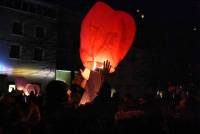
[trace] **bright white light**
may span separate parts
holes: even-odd
[[[5,68],[3,64],[0,64],[0,72],[4,71],[4,67]]]
[[[142,13],[141,18],[144,19],[144,14],[143,15]]]
[[[160,98],[163,98],[163,94],[164,93],[160,92]]]
[[[98,69],[103,69],[103,63],[95,62],[94,60],[92,70],[95,71],[100,70]]]
[[[116,89],[112,88],[111,91],[111,99],[116,92]]]
[[[28,91],[24,91],[25,95],[28,96],[29,96],[29,92]]]
[[[12,84],[10,86],[9,84],[8,92],[11,92],[16,89],[16,85]]]
[[[54,78],[55,76],[55,72],[49,69],[36,69],[28,67],[27,68],[25,67],[15,67],[14,69],[13,67],[12,74],[12,75],[17,76],[21,76],[19,77],[23,76],[21,77],[27,76],[35,78],[42,78],[40,77],[49,78]]]
[[[11,74],[12,73],[12,69],[6,65],[2,63],[0,63],[0,74]]]
[[[141,10],[137,9],[137,13],[141,12],[139,11]]]
[[[161,94],[160,93],[159,89],[157,92],[157,95]]]
[[[24,88],[21,86],[20,86],[16,89],[22,91]]]

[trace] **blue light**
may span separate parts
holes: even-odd
[[[11,68],[10,68],[6,65],[4,63],[0,62],[0,74],[11,74],[12,72]]]
[[[0,63],[0,73],[5,71],[5,67],[4,64]]]
[[[6,41],[4,41],[0,40],[0,74],[11,74],[12,72],[12,70],[9,59],[9,53],[10,49],[9,44],[8,46]]]

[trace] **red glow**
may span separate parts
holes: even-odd
[[[30,84],[25,78],[21,77],[16,77],[15,82],[17,90],[23,91],[25,94],[26,95],[28,96],[29,95],[31,91],[33,91],[35,95],[39,95],[40,93],[40,86],[36,84]]]
[[[80,104],[85,104],[90,102],[94,100],[94,99],[97,95],[102,84],[102,78],[101,74],[95,71],[91,71],[90,74],[89,79],[88,79],[85,87],[85,91],[81,99]]]
[[[34,84],[26,84],[26,86],[24,90],[24,91],[27,96],[30,95],[31,91],[36,95],[38,96],[40,92],[40,87],[38,85]]]
[[[111,63],[112,67],[111,72],[113,72],[121,60],[124,58],[132,44],[135,36],[136,30],[136,25],[134,19],[127,13],[123,11],[116,11],[104,3],[102,2],[97,2],[91,9],[84,19],[82,23],[81,30],[81,37],[80,56],[83,64],[86,68],[93,69],[95,65],[98,67],[102,67],[103,63],[103,61],[109,60]]]
[[[15,82],[15,83],[17,90],[21,90],[22,91],[23,89],[23,92],[25,88],[28,83],[28,82],[25,78],[21,77],[16,77]]]

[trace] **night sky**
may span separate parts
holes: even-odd
[[[137,47],[151,47],[149,48],[155,47],[159,47],[163,48],[161,44],[167,44],[165,43],[158,44],[162,38],[165,38],[166,31],[173,34],[179,34],[176,36],[181,36],[185,39],[184,35],[189,38],[193,35],[191,33],[198,20],[196,19],[199,18],[196,14],[195,9],[193,6],[195,0],[101,0],[108,4],[114,8],[114,9],[127,11],[130,14],[136,19],[138,32],[138,40],[144,40],[149,43],[139,43],[135,45],[141,44]],[[71,1],[65,0],[60,1],[56,0],[43,0],[43,1],[57,4],[63,7],[73,11],[79,13],[81,18],[83,18],[92,6],[98,0],[75,0]],[[141,20],[140,15],[144,14],[145,17],[144,20]],[[140,13],[136,13],[136,9],[140,9]],[[152,31],[157,32],[157,34],[152,34]],[[183,31],[185,34],[180,35]],[[172,47],[175,45],[173,43]]]

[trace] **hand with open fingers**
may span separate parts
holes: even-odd
[[[86,68],[84,70],[80,69],[80,73],[83,78],[83,79],[88,80],[90,76],[90,70]]]
[[[111,69],[111,66],[109,61],[107,59],[105,62],[104,60],[103,67],[103,68],[101,72],[104,77],[108,75]]]

